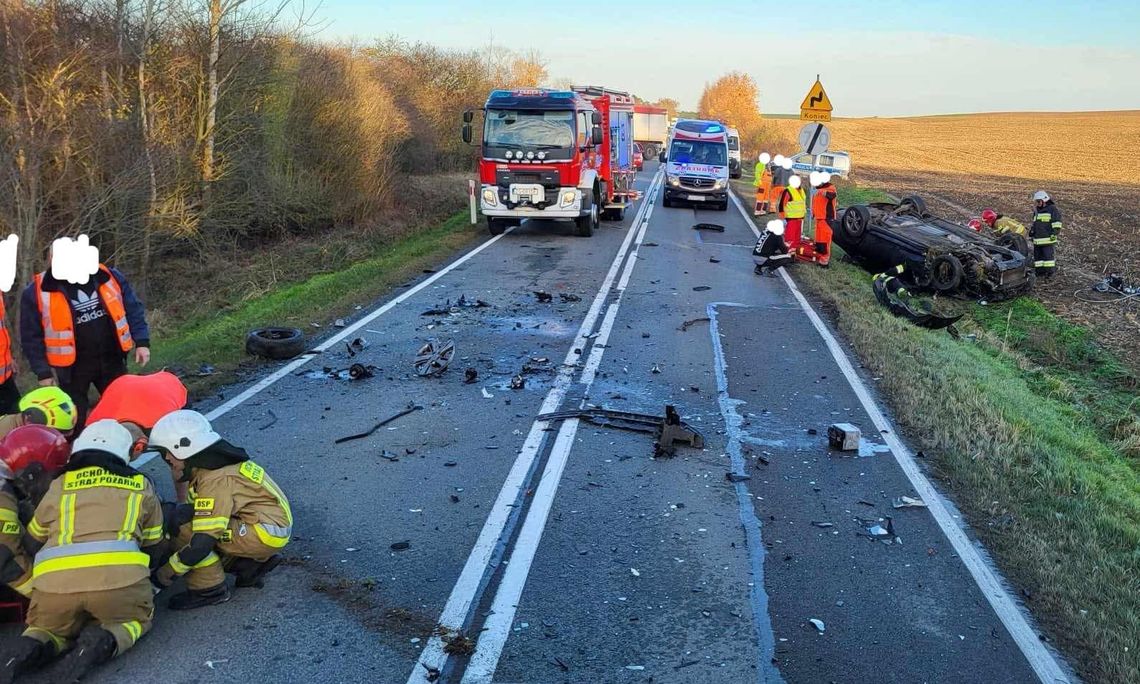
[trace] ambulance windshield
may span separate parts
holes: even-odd
[[[699,164],[715,166],[727,166],[727,149],[724,142],[674,140],[668,155],[668,161],[685,164]]]

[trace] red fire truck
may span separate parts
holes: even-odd
[[[492,90],[484,107],[484,123],[479,164],[479,206],[491,234],[496,235],[527,218],[573,220],[580,236],[591,236],[602,218],[621,220],[625,209],[639,196],[633,187],[632,132],[633,98],[624,93],[593,87],[582,87],[567,91],[543,89]],[[463,141],[472,143],[474,112],[464,112]]]

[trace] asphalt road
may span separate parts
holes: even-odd
[[[583,240],[566,224],[527,222],[427,285],[353,333],[369,345],[350,360],[343,344],[333,346],[216,420],[220,433],[250,450],[284,488],[294,508],[297,536],[264,590],[237,590],[230,603],[184,614],[158,609],[153,630],[138,646],[91,677],[91,682],[464,682],[1029,682],[1039,680],[1026,655],[1003,618],[929,508],[893,509],[893,498],[920,494],[832,354],[784,280],[754,276],[749,251],[756,237],[740,213],[662,207],[659,198]],[[653,459],[652,436],[576,421],[536,422],[539,413],[588,405],[657,414],[670,403],[707,438],[704,449],[678,447],[676,457]],[[454,340],[456,356],[443,376],[425,380],[411,369],[415,351],[429,339]],[[862,428],[866,447],[857,455],[829,451],[825,428],[841,420]],[[472,638],[473,654],[448,655],[435,631],[439,624]],[[362,439],[333,444],[411,405],[423,407]],[[327,375],[354,362],[376,365],[375,377],[356,381]],[[489,305],[429,317],[422,312],[462,297]],[[896,536],[890,543],[860,535],[889,516]],[[639,185],[653,197],[656,164],[647,164]],[[692,230],[698,220],[723,224],[724,233]],[[145,466],[165,483],[162,463]],[[521,372],[526,386],[512,390],[511,378]],[[467,367],[479,373],[474,383],[463,381]],[[552,293],[553,302],[539,302],[535,291]],[[50,670],[32,681],[53,682]]]

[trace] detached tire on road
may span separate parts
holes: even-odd
[[[250,354],[273,360],[283,360],[292,358],[307,350],[307,345],[302,331],[294,328],[280,328],[272,327],[252,330],[248,335],[246,341],[246,351]]]
[[[931,286],[935,289],[942,292],[951,291],[959,287],[963,276],[963,266],[960,260],[952,255],[939,255],[933,259],[930,266]]]
[[[862,241],[865,236],[871,221],[870,211],[867,207],[860,205],[855,205],[846,209],[841,220],[841,228],[845,236],[853,242],[857,243]]]

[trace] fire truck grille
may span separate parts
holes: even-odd
[[[699,190],[706,190],[714,188],[715,179],[688,176],[681,176],[680,183],[683,187]]]

